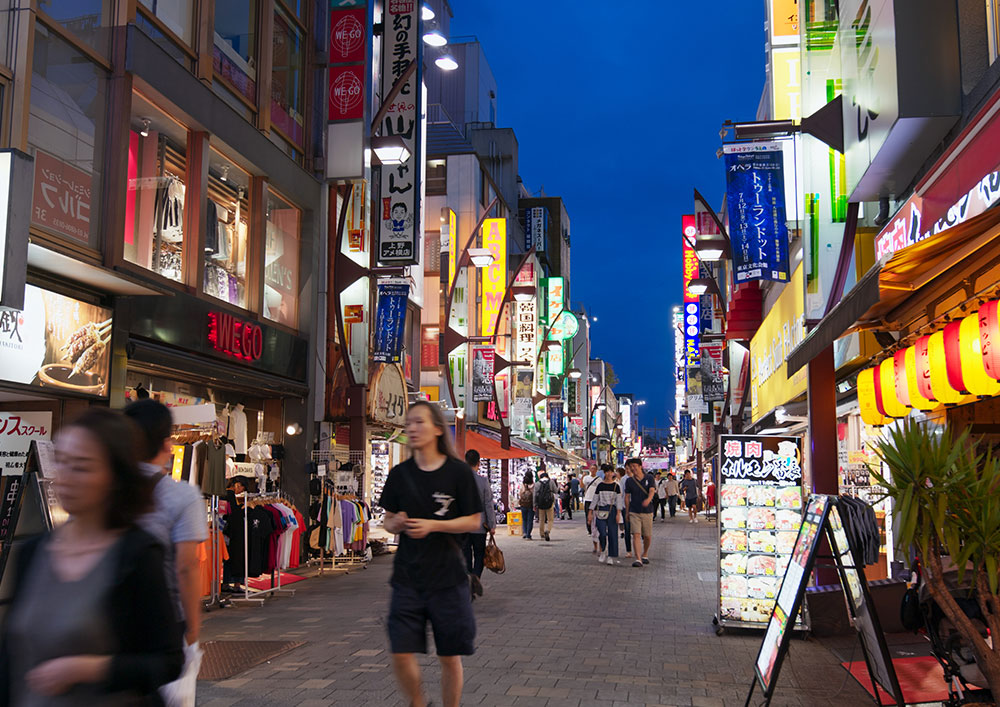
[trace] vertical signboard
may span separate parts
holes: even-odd
[[[473,378],[472,382],[473,394],[473,402],[492,402],[494,389],[495,351],[490,347],[473,347],[472,351],[473,359]]]
[[[526,236],[526,250],[530,250],[533,247],[540,251],[545,251],[546,223],[546,210],[542,207],[533,207],[526,210],[527,221],[525,230]]]
[[[546,280],[546,290],[547,294],[546,298],[547,306],[544,321],[546,325],[551,325],[554,321],[556,316],[563,310],[564,304],[564,281],[562,277],[551,277]]]
[[[529,362],[533,365],[537,355],[536,333],[537,323],[537,305],[535,299],[522,302],[515,302],[515,333],[514,356],[516,361]]]
[[[501,313],[501,308],[506,286],[507,260],[506,219],[502,218],[485,219],[482,229],[482,245],[493,254],[493,261],[483,272],[480,329],[481,336],[493,336],[497,328],[497,321]]]
[[[412,62],[416,62],[416,69],[393,100],[378,130],[381,137],[397,136],[402,138],[410,154],[409,160],[397,165],[381,166],[381,208],[377,257],[380,262],[396,264],[416,264],[418,260],[418,235],[420,231],[420,167],[423,159],[419,121],[421,75],[420,4],[412,0],[387,0],[383,17],[384,29],[383,36],[381,96],[384,101]]]
[[[747,143],[724,146],[727,187],[727,201],[735,281],[739,283],[755,280],[788,281],[790,277],[782,151],[780,143]]]
[[[447,222],[448,264],[448,291],[452,289],[455,280],[457,259],[459,256],[459,247],[457,241],[457,217],[454,211],[450,207],[447,211]]]
[[[378,299],[375,324],[375,341],[372,353],[372,360],[376,362],[391,363],[398,363],[401,359],[407,302],[409,291],[409,281],[402,278],[393,278],[378,283]]]
[[[699,347],[700,351],[700,363],[702,390],[705,402],[720,402],[725,400],[725,390],[723,374],[723,341],[712,341],[710,342],[702,342]]]
[[[790,560],[802,518],[802,497],[801,438],[722,434],[719,440],[719,543],[719,620],[724,625],[762,629],[770,618],[780,581]]]
[[[700,316],[700,299],[698,295],[691,293],[688,287],[691,280],[697,278],[699,274],[699,261],[692,245],[695,241],[697,234],[694,215],[682,215],[682,255],[683,313],[683,323],[685,368],[697,365],[699,350]]]

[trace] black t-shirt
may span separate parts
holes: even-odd
[[[655,489],[655,481],[651,475],[645,474],[641,482],[637,482],[632,476],[626,480],[625,491],[629,496],[629,512],[634,514],[653,513],[653,507],[652,500],[647,506],[642,503],[648,498],[650,489]]]
[[[691,478],[689,479],[685,479],[680,482],[680,489],[684,492],[686,501],[696,500],[698,496],[697,480]]]
[[[404,512],[411,518],[422,518],[448,520],[484,512],[473,472],[465,462],[449,458],[440,468],[429,472],[419,469],[412,458],[394,467],[387,477],[379,503],[385,510],[393,513]],[[402,532],[395,558],[391,583],[422,590],[442,589],[467,582],[466,563],[461,551],[464,536],[447,533],[433,533],[422,539],[414,539]]]

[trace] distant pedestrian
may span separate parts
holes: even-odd
[[[622,515],[622,535],[626,549],[626,556],[630,558],[633,557],[633,551],[630,521],[627,505]],[[629,477],[624,468],[620,467],[616,471],[612,470],[616,477],[622,498],[626,500],[626,484]]]
[[[663,473],[659,471],[655,474],[657,494],[654,503],[654,518],[657,510],[659,510],[661,521],[665,520],[667,503],[667,494],[666,490],[667,480]]]
[[[567,519],[572,521],[572,508],[571,504],[572,496],[570,485],[568,481],[564,481],[560,486],[560,519],[563,520]]]
[[[484,512],[485,521],[477,531],[467,533],[463,549],[470,578],[470,591],[473,599],[477,596],[483,596],[483,587],[481,581],[484,565],[484,557],[486,545],[486,534],[495,535],[496,519],[492,497],[492,491],[489,481],[479,472],[481,456],[477,450],[471,449],[465,453],[466,462],[474,472],[476,482]]]
[[[705,493],[706,509],[710,514],[715,514],[716,510],[716,487],[714,481],[710,479]]]
[[[522,538],[526,540],[532,540],[531,532],[532,533],[534,517],[535,513],[534,508],[534,476],[530,471],[526,471],[523,480],[523,485],[518,498],[518,505],[522,514]]]
[[[575,473],[571,473],[570,476],[570,486],[572,501],[572,510],[580,510],[580,498],[581,496],[580,481]]]
[[[387,625],[396,679],[409,704],[415,707],[426,707],[417,653],[427,653],[427,622],[431,622],[436,650],[441,666],[442,701],[446,707],[459,707],[463,685],[462,655],[473,655],[476,630],[466,569],[455,535],[476,532],[483,525],[483,508],[474,474],[465,462],[458,458],[448,435],[447,424],[439,406],[420,400],[409,407],[404,430],[413,456],[390,470],[378,504],[386,510],[383,526],[388,532],[401,535],[391,577],[392,595]]]
[[[599,546],[599,535],[597,527],[592,522],[592,506],[596,493],[597,489],[603,478],[605,472],[594,470],[595,475],[588,484],[584,496],[584,500],[585,518],[588,529],[588,533],[591,537],[593,542],[593,554],[597,554]]]
[[[152,483],[138,469],[137,444],[141,434],[133,422],[120,413],[92,406],[78,419],[62,428],[56,436],[53,490],[69,519],[50,533],[29,540],[21,546],[8,575],[14,581],[0,645],[0,705],[116,705],[161,704],[157,689],[178,677],[184,661],[180,623],[165,578],[164,550],[157,540],[135,524],[140,515],[152,506]]]
[[[540,534],[546,541],[550,541],[550,535],[554,520],[554,507],[558,491],[556,483],[550,479],[547,472],[543,470],[539,475],[539,479],[534,488],[534,505],[538,512]]]
[[[593,520],[599,534],[600,554],[597,560],[602,563],[613,564],[618,564],[618,526],[623,506],[621,493],[618,485],[615,481],[615,472],[606,474],[604,479],[596,484],[594,498],[591,505]]]
[[[581,479],[582,494],[584,498],[584,510],[586,521],[587,533],[591,534],[591,523],[589,513],[588,491],[591,486],[598,477],[598,468],[594,466],[587,470],[587,473]]]
[[[698,523],[697,512],[698,491],[697,484],[690,471],[686,471],[680,485],[680,489],[684,496],[684,501],[689,517],[689,523]]]
[[[626,461],[626,468],[629,478],[626,483],[626,501],[635,560],[632,567],[641,567],[649,562],[648,555],[652,539],[653,500],[656,495],[655,482],[651,474],[647,474],[643,471],[641,459],[633,458]]]
[[[679,485],[673,472],[670,472],[667,476],[667,480],[665,484],[669,509],[669,514],[671,518],[675,518],[679,497]]]

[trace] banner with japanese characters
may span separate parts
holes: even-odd
[[[375,323],[375,341],[372,353],[372,361],[386,363],[398,363],[401,359],[407,302],[410,287],[408,279],[394,278],[378,282],[378,299]]]
[[[49,440],[51,436],[52,413],[47,411],[26,411],[24,412],[0,412],[0,473],[5,476],[10,475],[20,475],[23,471],[32,440]]]
[[[396,96],[391,98],[389,108],[377,129],[379,137],[402,137],[410,157],[399,165],[383,165],[381,169],[380,216],[377,260],[397,265],[416,264],[419,260],[418,238],[420,233],[420,166],[423,158],[419,120],[421,75],[420,3],[410,0],[387,0],[383,17],[383,46],[381,54],[381,96],[383,100],[389,97],[394,85],[415,61],[416,69]]]
[[[723,368],[723,341],[714,340],[710,342],[702,341],[699,346],[700,354],[701,387],[705,402],[720,402],[725,400],[725,390]]]
[[[786,220],[782,146],[778,143],[744,143],[724,146],[724,152],[727,187],[727,202],[735,281],[739,283],[753,280],[790,281],[788,237]]]
[[[491,347],[473,347],[473,383],[473,402],[493,402],[494,384],[495,350]]]

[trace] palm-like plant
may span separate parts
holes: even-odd
[[[894,501],[894,513],[901,547],[916,547],[923,562],[928,590],[942,611],[972,647],[981,670],[989,683],[994,696],[1000,696],[1000,597],[998,593],[998,557],[1000,553],[1000,461],[991,453],[977,453],[966,430],[956,435],[948,428],[905,420],[900,427],[891,429],[874,448],[875,454],[890,469],[888,478],[877,468],[872,469],[872,475]],[[992,646],[983,638],[975,625],[961,609],[945,583],[941,553],[950,554],[962,582],[970,572],[979,604],[993,639]]]

